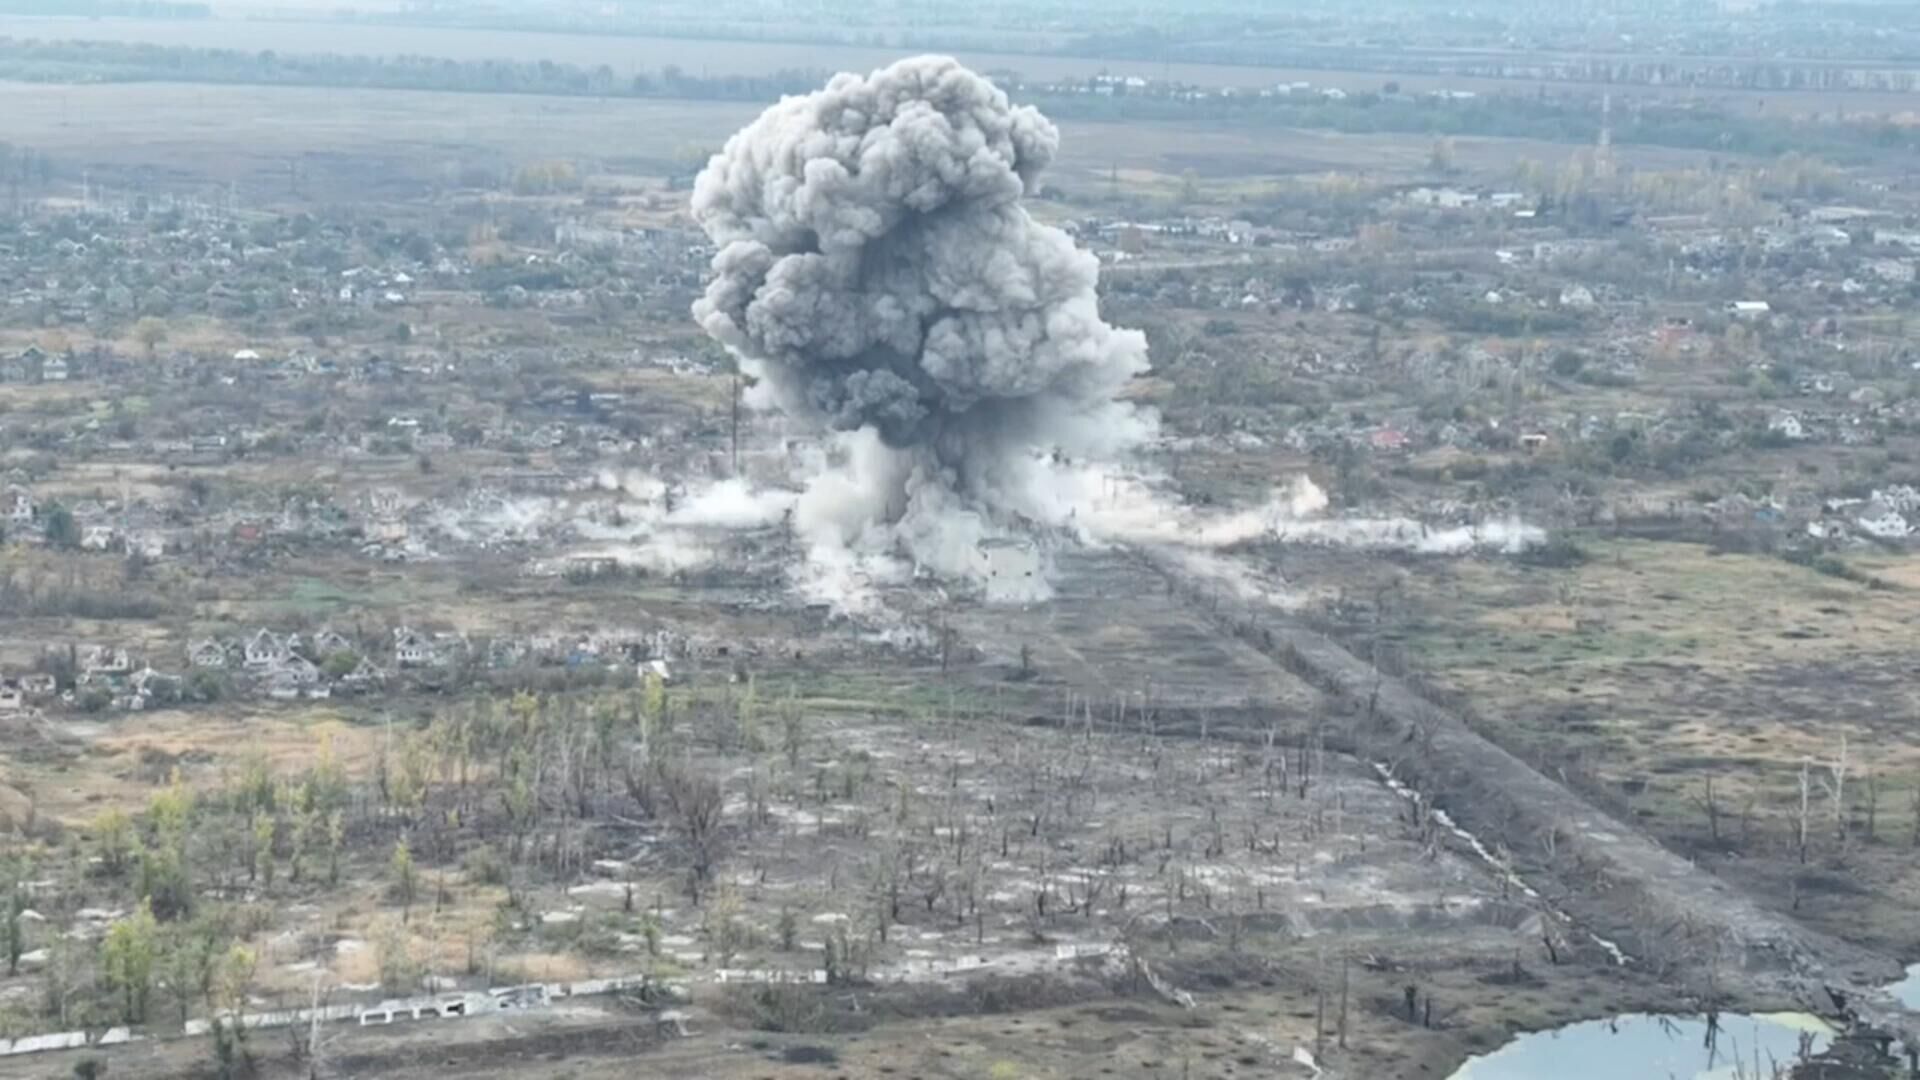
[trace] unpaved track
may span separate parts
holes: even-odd
[[[1896,961],[1809,929],[1658,844],[1470,729],[1460,717],[1435,705],[1323,635],[1294,625],[1282,614],[1236,597],[1167,556],[1144,549],[1139,554],[1220,627],[1247,641],[1330,694],[1358,703],[1355,741],[1375,746],[1399,778],[1416,786],[1474,832],[1524,853],[1522,870],[1559,906],[1662,973],[1705,987],[1746,991],[1760,998],[1789,999],[1818,1014],[1834,1015],[1836,990],[1864,1021],[1920,1046],[1920,1019],[1878,988],[1901,975]]]

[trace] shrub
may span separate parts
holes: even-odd
[[[470,883],[488,885],[501,885],[506,883],[508,876],[508,868],[505,861],[491,845],[483,845],[469,851],[462,862],[462,867]]]
[[[1570,568],[1582,565],[1591,560],[1591,554],[1572,537],[1564,534],[1556,534],[1546,542],[1529,548],[1520,555],[1520,561],[1526,565],[1545,568]]]

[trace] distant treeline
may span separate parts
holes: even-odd
[[[619,76],[607,65],[591,67],[548,61],[458,60],[413,56],[387,57],[323,53],[293,54],[102,41],[47,41],[0,38],[0,78],[23,81],[71,83],[160,81],[610,97],[647,97],[767,100],[816,88],[827,78],[827,73],[784,70],[761,76],[691,76],[670,65],[658,72]]]
[[[209,4],[166,0],[0,0],[0,15],[30,16],[125,17],[191,19],[210,18],[212,13]]]
[[[1492,95],[1450,100],[1369,93],[1339,99],[1235,96],[1191,100],[1161,96],[1064,94],[1027,96],[1053,117],[1117,121],[1161,120],[1190,123],[1196,116],[1223,123],[1333,130],[1357,134],[1386,133],[1506,137],[1593,144],[1600,130],[1599,110],[1590,98],[1526,94]],[[1614,113],[1612,139],[1616,143],[1775,156],[1792,150],[1848,162],[1890,150],[1920,150],[1920,128],[1884,120],[1831,121],[1735,114],[1702,105],[1642,105],[1628,114]]]
[[[783,70],[760,76],[694,76],[670,65],[658,72],[620,76],[607,66],[588,67],[563,63],[253,52],[96,41],[47,42],[0,38],[0,79],[67,83],[160,81],[608,97],[764,101],[817,88],[826,72]],[[1143,91],[1096,94],[1066,88],[1028,88],[1017,95],[1059,118],[1122,121],[1206,122],[1259,127],[1329,129],[1343,132],[1512,137],[1591,144],[1599,135],[1599,111],[1590,97],[1508,94],[1449,100],[1394,93],[1360,93],[1337,99],[1314,96],[1198,95]],[[1614,114],[1614,142],[1772,156],[1792,150],[1844,160],[1920,148],[1920,129],[1886,120],[1816,121],[1730,113],[1703,105],[1644,105]]]

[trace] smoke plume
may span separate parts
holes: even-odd
[[[730,139],[699,176],[691,199],[694,216],[717,246],[711,282],[693,312],[703,329],[737,355],[764,402],[832,437],[834,462],[802,495],[794,518],[822,570],[903,551],[916,563],[948,576],[977,573],[977,543],[1031,517],[1058,517],[1034,471],[1050,459],[1104,459],[1137,445],[1153,431],[1152,418],[1115,399],[1125,383],[1148,367],[1144,335],[1105,324],[1097,307],[1098,261],[1060,230],[1036,222],[1022,205],[1055,155],[1059,133],[1036,109],[1012,106],[1002,91],[949,57],[907,59],[866,76],[837,75],[822,91],[782,100]]]

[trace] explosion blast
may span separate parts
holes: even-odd
[[[1022,204],[1058,150],[1057,129],[1032,107],[1013,107],[1004,93],[951,58],[919,56],[867,75],[839,74],[821,91],[783,100],[728,140],[695,182],[692,213],[717,246],[711,282],[693,312],[707,333],[734,351],[767,400],[788,416],[836,436],[836,467],[816,477],[796,507],[796,523],[820,557],[901,550],[942,575],[972,571],[977,542],[1024,518],[1056,524],[1070,514],[1041,473],[1046,458],[1109,459],[1152,435],[1153,418],[1116,399],[1124,384],[1149,367],[1143,334],[1106,325],[1097,308],[1098,261],[1060,230],[1034,221]]]

